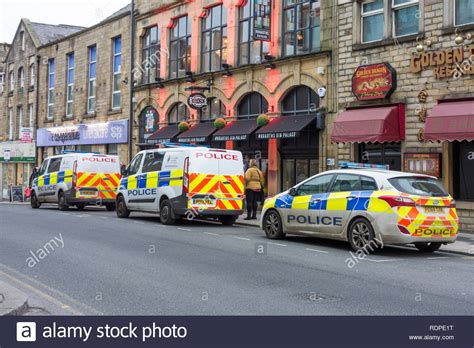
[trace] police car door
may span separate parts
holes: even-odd
[[[48,166],[50,161],[49,159],[46,159],[43,163],[38,173],[38,177],[35,179],[36,193],[37,197],[40,202],[44,202],[45,201],[44,188],[45,190],[44,183],[44,177],[47,171]]]
[[[141,190],[140,202],[140,210],[142,210],[158,212],[158,205],[156,201],[157,197],[158,183],[159,173],[162,169],[164,154],[157,151],[150,151],[145,154],[142,167],[141,172],[138,176],[138,180],[137,185],[139,190]]]
[[[144,153],[139,153],[134,157],[132,161],[129,165],[127,169],[127,177],[122,179],[122,183],[125,189],[124,196],[126,200],[127,207],[130,209],[140,209],[139,206],[140,197],[138,189],[138,175],[144,155]]]
[[[62,159],[62,157],[51,158],[48,167],[47,173],[44,177],[44,186],[45,202],[57,202],[57,195],[56,197],[58,174],[59,170]]]

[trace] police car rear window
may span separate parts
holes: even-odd
[[[396,189],[404,193],[416,195],[433,196],[440,197],[444,196],[448,196],[443,187],[437,180],[431,178],[421,177],[401,177],[397,178],[392,178],[388,180]]]

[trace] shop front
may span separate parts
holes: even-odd
[[[11,186],[21,186],[24,190],[28,185],[29,178],[35,165],[35,146],[33,142],[4,142],[0,144],[0,200],[5,200],[9,198]]]

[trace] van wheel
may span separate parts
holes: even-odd
[[[165,199],[161,202],[160,207],[160,213],[159,211],[160,216],[160,220],[162,224],[167,225],[171,225],[175,223],[175,219],[172,216],[172,208],[170,203],[168,199]]]
[[[263,229],[268,239],[281,239],[285,237],[285,233],[283,232],[283,228],[281,218],[279,214],[276,210],[271,210],[265,214],[263,222]]]
[[[226,226],[232,226],[236,221],[238,217],[236,216],[229,216],[223,215],[225,216],[220,216],[219,219],[222,224]]]
[[[349,227],[348,238],[351,247],[354,251],[361,250],[368,254],[373,252],[381,247],[375,238],[375,234],[372,226],[369,221],[364,218],[358,218],[353,221]]]
[[[84,203],[78,203],[77,205],[76,203],[76,208],[81,211],[85,208],[86,204]]]
[[[125,200],[123,196],[119,196],[117,199],[116,204],[116,213],[119,218],[128,218],[130,214],[130,210],[127,208]]]
[[[117,208],[116,207],[115,203],[110,203],[105,205],[107,211],[113,211]]]
[[[63,211],[68,210],[69,206],[66,201],[66,199],[63,192],[60,192],[58,196],[58,206],[59,210]]]
[[[38,199],[35,192],[33,191],[31,194],[30,200],[31,208],[36,209],[40,208],[41,204],[42,203],[39,203]]]
[[[415,246],[419,251],[427,253],[431,253],[438,250],[441,247],[442,243],[438,242],[418,242],[413,244],[415,245]]]

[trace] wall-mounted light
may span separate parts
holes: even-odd
[[[123,84],[127,85],[128,83],[128,77],[125,77],[122,81]]]
[[[421,53],[422,51],[423,53],[424,49],[423,43],[420,37],[417,37],[416,40],[417,43],[416,48],[417,52]]]
[[[162,82],[163,80],[163,78],[157,77],[155,77],[155,82],[157,83],[157,87],[160,88],[164,88],[164,86]]]
[[[272,62],[265,64],[265,70],[269,71],[275,69],[276,67],[277,66],[273,63]]]
[[[225,70],[223,74],[224,77],[228,77],[232,76],[232,71],[231,73],[230,68],[232,68],[232,65],[225,63],[223,63],[222,66],[223,69]]]
[[[185,82],[186,81],[188,83],[194,83],[195,81],[195,79],[193,77],[193,72],[191,71],[187,71],[185,72],[186,78]]]
[[[276,68],[275,64],[272,62],[275,58],[275,57],[269,54],[266,54],[264,57],[265,70],[267,70],[268,71]]]

